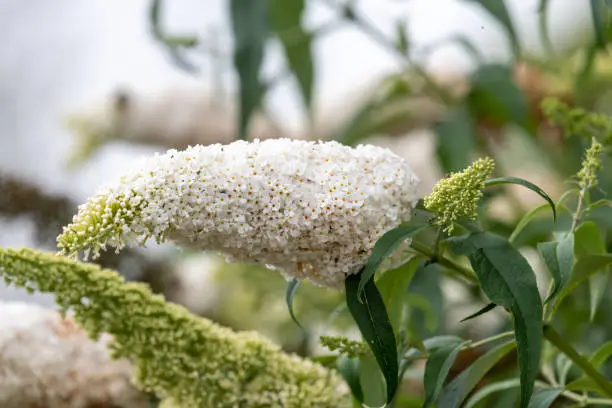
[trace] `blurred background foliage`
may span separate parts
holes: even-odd
[[[355,1],[313,0],[226,0],[230,21],[231,53],[220,50],[217,37],[203,38],[165,29],[163,0],[149,1],[149,32],[180,71],[199,77],[199,54],[204,53],[214,61],[215,73],[233,69],[236,79],[236,93],[229,95],[220,85],[211,96],[172,93],[151,96],[120,89],[101,105],[73,114],[65,124],[75,136],[71,155],[66,165],[74,170],[86,165],[105,145],[119,141],[153,146],[157,150],[186,147],[191,144],[227,143],[232,140],[274,137],[333,140],[350,145],[373,143],[386,146],[414,161],[425,195],[438,178],[468,166],[476,157],[491,156],[498,162],[497,176],[520,176],[540,186],[555,199],[567,188],[566,180],[576,173],[591,136],[604,138],[612,136],[612,127],[582,129],[581,137],[568,138],[562,123],[548,117],[543,101],[553,96],[570,108],[577,108],[612,115],[612,58],[609,53],[612,36],[612,3],[604,0],[587,0],[591,19],[585,23],[591,35],[579,45],[566,49],[549,36],[549,11],[560,2],[540,0],[537,8],[523,11],[533,13],[544,50],[536,56],[518,32],[504,0],[476,0],[469,2],[493,17],[507,35],[512,55],[506,62],[490,61],[468,37],[454,36],[417,53],[408,34],[407,22],[399,18],[392,36],[370,23]],[[321,356],[330,353],[317,342],[320,335],[341,334],[357,338],[341,294],[303,283],[294,296],[294,311],[303,328],[294,323],[286,306],[287,283],[282,277],[259,266],[226,263],[216,255],[169,250],[154,253],[137,250],[106,254],[96,262],[120,271],[130,278],[149,282],[154,290],[202,315],[234,328],[260,330],[288,350],[307,356]],[[448,279],[440,266],[416,271],[403,302],[395,311],[413,341],[445,332],[476,340],[509,329],[502,310],[465,323],[458,322],[487,303],[480,291]],[[318,61],[313,50],[315,42],[345,25],[355,26],[367,38],[396,57],[402,68],[378,78],[364,78],[364,87],[343,98],[344,112],[327,117],[315,108]],[[68,198],[50,194],[6,173],[0,176],[0,215],[7,218],[28,218],[34,221],[38,246],[53,248],[54,238],[75,212],[77,203]],[[560,306],[562,330],[584,351],[591,351],[612,337],[612,322],[605,313],[612,308],[608,275],[602,275],[597,291],[585,284]],[[535,194],[506,185],[488,193],[482,207],[482,220],[488,230],[508,236],[522,217],[540,202]],[[548,211],[541,211],[514,241],[537,271],[542,291],[547,285],[544,269],[534,246],[570,222],[565,213],[554,225]],[[305,125],[297,130],[285,129],[266,102],[268,93],[288,77],[294,82]],[[518,397],[518,383],[508,382],[502,391],[488,394],[487,384],[505,379],[517,369],[513,356],[506,357],[489,372],[479,387],[488,396],[473,404],[478,407],[512,407]],[[469,73],[429,70],[418,62],[449,42],[460,46],[475,64]],[[420,406],[422,366],[417,363],[406,372],[405,391],[396,406]],[[332,19],[313,28],[304,24],[304,16],[311,1],[329,9]],[[604,206],[588,214],[604,226],[608,251],[612,250],[612,209]],[[285,65],[274,74],[264,74],[264,61],[272,46],[281,49]],[[450,379],[481,354],[472,349],[462,352],[451,371]],[[612,174],[601,173],[599,197],[608,196],[612,189]],[[391,260],[378,280],[386,279],[399,263]],[[405,260],[411,255],[405,248],[397,252],[395,261]],[[606,155],[604,168],[610,169],[611,158]],[[612,376],[612,364],[606,365],[607,374]]]

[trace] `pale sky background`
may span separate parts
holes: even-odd
[[[0,68],[0,171],[21,176],[51,192],[66,194],[81,202],[103,183],[124,172],[134,158],[151,150],[118,145],[108,147],[81,171],[75,174],[66,171],[64,165],[72,137],[63,127],[62,118],[85,105],[101,100],[118,85],[137,90],[192,84],[209,85],[210,64],[204,63],[202,77],[190,77],[177,69],[150,36],[147,18],[147,0],[56,0],[0,1],[0,37],[4,38]],[[500,25],[473,3],[454,0],[359,0],[357,4],[362,15],[391,36],[397,20],[404,19],[408,22],[409,34],[417,57],[421,48],[460,34],[470,39],[488,61],[506,61],[510,58],[509,43]],[[316,41],[315,58],[317,66],[316,111],[329,115],[344,107],[347,94],[352,94],[398,66],[393,56],[355,29],[348,26]],[[223,37],[221,41],[229,50],[230,42],[226,0],[168,0],[163,24],[172,32],[208,34],[215,29]],[[550,0],[550,35],[557,50],[571,49],[591,40],[593,36],[589,0]],[[524,48],[531,55],[540,55],[542,49],[538,34],[538,0],[506,0]],[[300,127],[300,107],[293,83],[289,80],[277,87],[269,100],[270,108],[287,126]],[[439,71],[468,72],[475,64],[458,46],[443,46],[424,62],[429,69]],[[30,245],[31,230],[22,222],[0,220],[0,246]],[[335,15],[320,0],[308,0],[307,25],[315,28]],[[276,72],[282,63],[277,48],[266,63],[266,72]],[[0,289],[0,299],[21,297],[21,293]],[[230,88],[234,80],[232,71],[228,71],[223,81]]]

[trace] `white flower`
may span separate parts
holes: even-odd
[[[171,150],[148,160],[139,172],[123,178],[118,184],[107,187],[81,207],[78,214],[57,241],[62,252],[72,254],[81,250],[92,251],[95,256],[108,245],[119,249],[125,245],[142,244],[152,237],[158,242],[171,241],[181,246],[221,252],[231,259],[260,263],[278,270],[285,275],[302,279],[307,278],[318,284],[335,287],[341,286],[347,274],[356,273],[365,264],[376,241],[382,234],[409,219],[417,198],[417,179],[404,160],[387,149],[366,145],[351,148],[335,142],[311,142],[283,139],[249,142],[238,141],[227,145],[195,146],[182,151]]]
[[[126,360],[112,360],[107,349],[110,337],[106,335],[96,342],[91,340],[84,331],[79,328],[71,318],[62,318],[57,311],[43,308],[32,304],[0,301],[0,385],[0,406],[9,407],[83,408],[97,406],[111,406],[130,408],[146,408],[149,404],[148,397],[136,389],[132,383],[132,365]]]

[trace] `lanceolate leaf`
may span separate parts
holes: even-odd
[[[526,180],[520,178],[512,177],[503,177],[497,178],[489,179],[485,181],[485,187],[487,187],[502,184],[515,184],[520,185],[527,188],[541,196],[545,200],[547,201],[551,208],[553,215],[553,221],[555,221],[557,216],[555,204],[553,200],[540,188],[536,185]]]
[[[423,408],[429,407],[436,399],[444,383],[450,369],[461,349],[467,342],[460,339],[450,337],[446,343],[429,350],[429,356],[426,363],[424,375],[425,400],[423,404]]]
[[[293,298],[295,294],[301,283],[301,281],[294,278],[288,284],[286,294],[286,300],[289,312],[292,319],[299,327],[302,327],[295,316],[293,308]]]
[[[398,386],[398,376],[399,366],[395,335],[382,298],[373,280],[367,281],[360,298],[358,289],[362,273],[348,276],[345,281],[347,306],[357,325],[364,339],[368,344],[373,353],[386,381],[387,402],[392,401]]]
[[[559,266],[557,255],[558,242],[544,242],[538,244],[537,248],[546,265],[548,270],[552,277],[553,281],[553,289],[545,301],[547,303],[556,296],[561,289],[564,283]]]
[[[297,81],[306,109],[311,113],[314,75],[314,70],[312,54],[312,35],[303,28],[301,22],[305,7],[305,0],[269,0],[269,8],[273,27],[277,36],[281,43],[290,69]]]
[[[455,247],[467,255],[485,293],[493,303],[507,308],[512,312],[517,346],[521,385],[521,407],[526,407],[532,394],[534,382],[539,371],[539,365],[543,331],[542,305],[538,290],[534,273],[525,258],[503,238],[489,233],[475,233],[462,238],[463,242]]]
[[[411,281],[415,274],[420,263],[420,259],[416,257],[398,267],[384,272],[376,282],[378,288],[384,301],[391,321],[395,330],[398,332],[404,329],[404,317],[405,299],[408,295],[407,291]]]
[[[505,0],[473,0],[479,3],[492,15],[505,27],[510,38],[515,55],[519,56],[520,48],[517,35],[505,4]]]
[[[475,386],[479,383],[489,370],[515,347],[515,342],[513,341],[495,347],[479,358],[471,365],[463,371],[448,384],[444,387],[438,400],[437,406],[447,408],[457,408],[461,406],[463,401],[469,394]]]
[[[338,359],[337,364],[338,370],[347,383],[350,389],[352,394],[360,403],[364,403],[364,396],[360,381],[359,380],[359,357],[353,357],[343,356]]]
[[[234,64],[239,80],[239,114],[237,124],[237,138],[246,140],[248,133],[248,125],[253,114],[260,105],[263,95],[264,87],[260,75],[264,57],[265,44],[268,36],[268,9],[266,0],[230,0],[230,9],[231,25],[234,38],[234,51],[233,56]]]
[[[549,408],[561,393],[563,390],[563,388],[552,388],[548,389],[543,389],[536,392],[533,396],[529,404],[528,408]]]
[[[376,242],[371,255],[363,271],[360,275],[360,279],[358,287],[359,293],[360,295],[363,291],[366,284],[371,281],[376,271],[385,259],[404,241],[426,227],[422,225],[413,225],[415,226],[398,227],[391,230],[386,233]]]

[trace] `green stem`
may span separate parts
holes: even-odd
[[[465,279],[472,283],[477,283],[478,279],[473,271],[443,256],[436,257],[434,251],[419,242],[413,241],[410,246],[416,251],[430,259],[434,260],[441,265]]]
[[[586,358],[581,355],[550,325],[546,325],[544,328],[544,337],[558,349],[562,352],[579,367],[583,370],[585,374],[591,378],[607,396],[612,397],[612,382],[608,381],[600,372],[596,370]]]
[[[509,338],[513,338],[515,335],[514,331],[507,331],[479,341],[470,343],[464,346],[463,350],[475,348],[494,342],[504,339]]]

